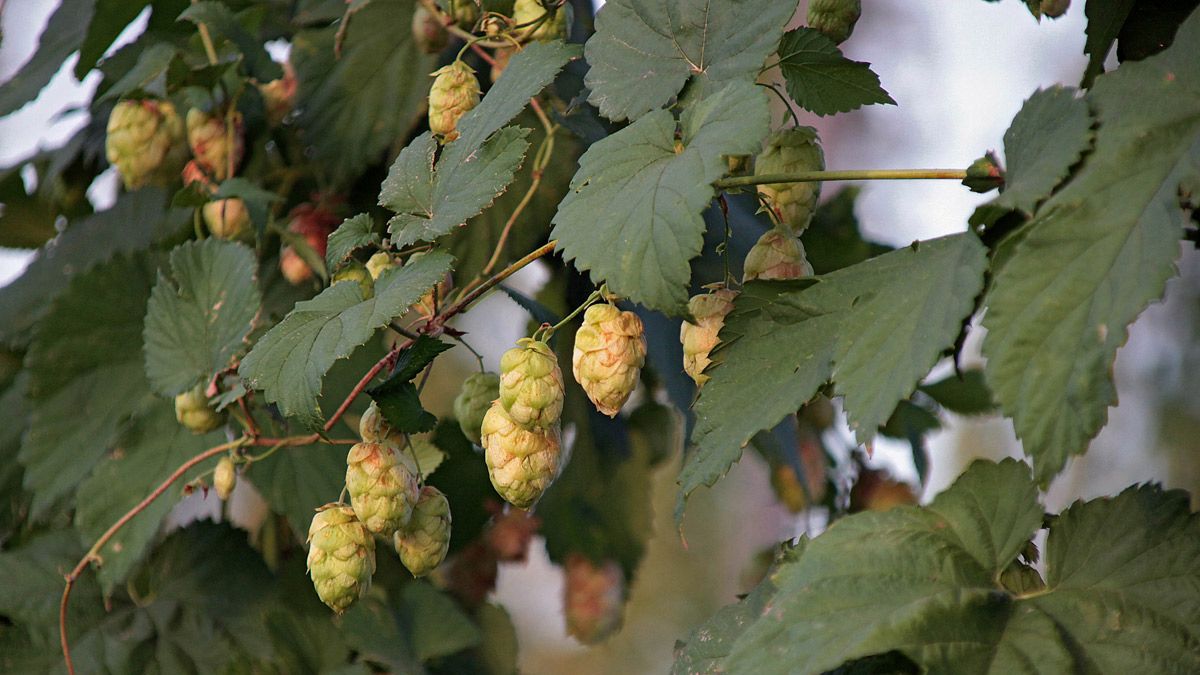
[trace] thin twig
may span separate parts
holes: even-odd
[[[398,357],[400,352],[413,344],[415,340],[409,338],[393,347],[386,355],[374,364],[360,380],[335,412],[325,424],[323,428],[328,433],[353,403],[357,397],[383,369],[393,364]]]
[[[557,240],[552,240],[511,264],[503,270],[478,286],[445,310],[440,318],[444,321],[463,311],[473,302],[492,288],[522,268],[539,258],[552,252],[557,244]]]
[[[763,184],[798,182],[812,182],[850,180],[897,180],[920,179],[946,179],[961,180],[966,177],[966,171],[958,169],[886,169],[878,170],[811,171],[731,177],[718,180],[713,183],[716,188],[721,189]]]

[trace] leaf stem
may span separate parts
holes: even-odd
[[[847,180],[900,180],[923,179],[944,179],[961,180],[966,177],[966,171],[958,169],[882,169],[876,170],[810,171],[801,172],[731,177],[718,180],[712,184],[719,189],[765,184],[799,182],[813,182]]]

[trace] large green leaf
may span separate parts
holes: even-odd
[[[1127,18],[1137,0],[1086,0],[1085,11],[1088,21],[1084,51],[1089,57],[1082,83],[1084,87],[1089,87],[1104,70],[1104,63]]]
[[[757,590],[740,611],[727,609],[692,634],[676,662],[676,672],[822,673],[851,660],[898,650],[929,673],[1196,672],[1200,664],[1200,570],[1194,563],[1200,551],[1200,518],[1188,512],[1187,495],[1149,486],[1130,488],[1116,498],[1075,504],[1052,522],[1046,546],[1046,582],[1016,559],[1043,522],[1035,486],[1025,465],[1007,459],[999,464],[978,461],[928,508],[902,507],[883,513],[864,513],[841,519],[807,545],[798,557],[779,566],[765,584],[774,594],[764,600]],[[1030,588],[1013,590],[1005,570],[1024,568]],[[740,620],[728,622],[730,611]]]
[[[120,257],[73,279],[65,293],[57,298],[38,326],[25,363],[31,375],[29,393],[32,417],[19,457],[25,468],[25,486],[34,493],[33,512],[39,516],[68,494],[92,469],[112,443],[121,422],[152,401],[142,364],[142,322],[155,271],[146,255],[133,259]]]
[[[696,424],[691,437],[696,446],[681,472],[680,518],[684,499],[699,485],[712,485],[739,458],[743,447],[757,431],[770,428],[805,404],[827,380],[833,380],[859,442],[869,441],[901,400],[908,396],[945,350],[953,346],[983,284],[986,251],[974,235],[967,233],[921,242],[809,281],[747,284],[721,332],[722,344],[713,352],[712,379],[705,386],[695,406]]]
[[[326,257],[326,265],[328,270],[334,270],[356,250],[360,248],[379,243],[380,237],[375,230],[374,222],[369,214],[362,213],[343,221],[333,233],[329,234]]]
[[[298,84],[297,98],[298,122],[307,143],[313,147],[314,157],[338,181],[350,180],[368,165],[381,159],[384,151],[411,128],[424,105],[428,75],[436,66],[436,57],[422,53],[413,42],[411,26],[414,3],[404,0],[376,0],[360,8],[348,26],[340,59],[334,52],[335,27],[301,31],[295,36],[291,58],[296,69]]]
[[[664,106],[694,77],[699,87],[714,92],[731,80],[753,81],[767,56],[775,49],[784,28],[797,7],[794,0],[751,0],[656,2],[652,0],[610,0],[596,13],[596,32],[585,45],[585,56],[590,66],[585,82],[591,92],[588,99],[610,120],[633,120]]]
[[[403,604],[399,610],[410,626],[412,647],[417,657],[424,661],[456,652],[480,644],[482,636],[477,627],[449,595],[422,581],[417,581],[404,586],[402,593]]]
[[[854,110],[869,104],[896,104],[881,86],[878,76],[871,70],[869,64],[850,60],[843,56],[833,41],[817,30],[801,27],[786,33],[779,44],[779,66],[784,77],[788,93],[799,106],[818,115],[826,115]]]
[[[170,256],[171,275],[161,272],[148,302],[144,334],[147,377],[157,392],[165,396],[173,396],[207,380],[230,365],[230,361],[245,345],[245,339],[259,310],[261,299],[255,280],[256,262],[252,251],[243,245],[211,239],[200,242],[188,242],[174,249]]]
[[[757,153],[770,124],[765,94],[751,83],[735,82],[687,109],[682,118],[682,145],[676,146],[676,123],[669,110],[650,113],[619,132],[592,145],[582,157],[567,197],[560,204],[551,237],[558,239],[564,259],[573,261],[577,269],[590,272],[594,283],[607,282],[612,291],[654,309],[678,313],[686,302],[691,259],[701,252],[705,227],[701,214],[715,194],[711,184],[727,170],[722,155]]]
[[[82,81],[84,77],[96,64],[126,26],[136,18],[150,2],[146,0],[95,0],[94,15],[87,28],[86,36],[82,42],[79,52],[79,58],[74,68],[75,79]]]
[[[1200,14],[1194,14],[1181,28],[1173,47],[1144,61],[1128,63],[1097,81],[1088,98],[1100,121],[1094,149],[1075,176],[1038,209],[994,279],[983,324],[989,329],[984,344],[987,377],[1005,414],[1012,416],[1017,434],[1034,463],[1039,482],[1048,482],[1073,454],[1081,453],[1107,420],[1107,407],[1117,403],[1111,368],[1118,348],[1127,340],[1128,325],[1151,302],[1162,296],[1167,279],[1174,275],[1185,220],[1179,197],[1180,183],[1200,177],[1200,60]]]
[[[320,427],[323,417],[318,401],[324,376],[336,360],[347,358],[379,329],[401,314],[449,271],[453,260],[447,253],[433,252],[403,266],[384,271],[376,282],[374,297],[364,300],[358,284],[338,283],[326,289],[313,299],[298,303],[289,315],[264,335],[242,361],[239,372],[252,388],[263,390],[266,401],[278,404],[281,413],[308,428]]]
[[[60,69],[71,54],[79,48],[84,39],[94,12],[96,0],[64,0],[50,17],[40,37],[37,50],[28,62],[22,65],[21,69],[0,88],[0,117],[10,114],[34,99]]]

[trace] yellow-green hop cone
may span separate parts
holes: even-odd
[[[840,43],[846,40],[851,35],[855,25],[861,14],[861,0],[812,0],[808,6],[807,22],[808,26],[819,31],[827,36],[835,43]]]
[[[558,475],[560,468],[560,443],[558,426],[554,425],[548,429],[530,430],[516,423],[497,400],[489,409],[481,425],[482,443],[491,482],[498,494],[508,502],[519,508],[527,508],[535,503]]]
[[[576,334],[572,359],[574,377],[599,411],[611,417],[617,414],[636,387],[640,371],[645,361],[647,347],[642,322],[634,312],[620,310],[614,305],[605,303],[591,306],[585,312],[582,325]]]
[[[219,182],[231,177],[231,169],[235,171],[242,158],[244,149],[242,116],[240,112],[234,112],[231,118],[234,129],[228,130],[224,116],[205,113],[197,109],[190,109],[186,117],[187,139],[196,163]]]
[[[545,7],[540,0],[515,0],[512,18],[516,26],[529,25],[537,21],[545,14],[549,13],[548,17],[529,34],[529,39],[539,41],[548,41],[556,39],[565,39],[567,32],[567,12],[562,6]]]
[[[397,449],[386,443],[361,442],[353,446],[347,456],[346,486],[354,513],[363,526],[372,533],[388,536],[408,523],[418,496],[419,489],[416,478],[406,465],[400,462]]]
[[[710,353],[719,341],[718,336],[726,315],[733,309],[733,301],[737,296],[737,292],[729,289],[719,289],[713,292],[694,296],[688,303],[689,312],[694,319],[694,323],[685,321],[681,326],[680,338],[683,348],[685,371],[700,387],[711,378],[702,372],[711,362]]]
[[[386,443],[393,432],[391,426],[384,416],[376,403],[373,401],[360,419],[359,426],[359,433],[363,441],[371,443]]]
[[[816,130],[811,127],[803,126],[776,132],[768,138],[765,149],[757,158],[755,164],[755,175],[762,175],[825,170],[824,158]],[[809,225],[820,193],[820,182],[794,182],[759,185],[757,189],[774,207],[782,222],[780,226],[795,236],[799,236]]]
[[[375,570],[374,540],[371,534],[357,518],[350,507],[329,504],[319,508],[309,528],[307,566],[315,588],[321,600],[335,612],[341,614],[369,590],[372,576]]]
[[[495,373],[485,372],[471,375],[463,383],[462,388],[453,403],[454,414],[464,435],[475,444],[479,445],[481,441],[481,428],[483,420],[490,406],[499,396],[500,377]]]
[[[218,239],[231,240],[238,239],[250,233],[250,217],[244,201],[239,198],[228,198],[206,203],[201,208],[202,217],[210,233]]]
[[[374,294],[374,284],[373,279],[367,268],[361,264],[356,262],[351,262],[333,275],[330,285],[345,281],[353,281],[358,284],[364,300],[372,298]]]
[[[459,119],[467,112],[475,107],[480,102],[480,89],[474,70],[461,61],[456,61],[439,69],[431,74],[435,79],[430,91],[428,116],[430,130],[446,144],[460,137],[457,127]]]
[[[596,565],[586,557],[572,552],[565,561],[564,610],[567,632],[583,644],[595,644],[607,638],[619,629],[622,623],[625,600],[625,585],[624,574],[619,564],[613,560],[606,560],[600,565]]]
[[[518,346],[502,355],[500,366],[499,400],[510,417],[518,424],[528,429],[545,429],[551,427],[559,420],[562,411],[564,395],[563,377],[555,355],[547,343],[529,338],[523,338],[518,341]]]
[[[177,420],[185,427],[195,433],[206,433],[219,427],[224,421],[224,416],[210,407],[201,385],[197,385],[190,390],[176,396],[174,401]]]
[[[784,280],[800,278],[813,275],[813,269],[807,260],[803,246],[799,239],[778,228],[773,228],[762,235],[748,253],[744,261],[743,282],[757,279],[766,280]]]
[[[366,268],[372,280],[377,280],[383,272],[396,266],[395,262],[389,253],[380,251],[376,253],[369,258],[366,264]]]
[[[232,460],[229,456],[224,456],[218,463],[214,471],[213,484],[219,499],[223,500],[227,500],[236,485],[236,472],[234,464]]]
[[[403,565],[416,577],[421,577],[430,573],[442,563],[448,551],[451,534],[451,514],[448,501],[444,494],[435,487],[426,485],[422,488],[409,525],[394,534],[394,545]]]
[[[126,188],[132,190],[147,184],[166,184],[175,179],[188,157],[183,123],[170,102],[147,99],[121,101],[114,108],[108,120],[105,146],[107,159],[118,171]]]

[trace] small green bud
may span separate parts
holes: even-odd
[[[372,277],[366,267],[359,263],[355,262],[351,262],[335,273],[331,280],[331,285],[345,281],[353,281],[357,283],[359,287],[364,300],[372,298],[374,294],[374,285]]]
[[[177,420],[184,426],[195,433],[206,433],[219,427],[224,421],[224,416],[210,407],[202,385],[197,385],[190,390],[176,396],[174,401]]]
[[[236,472],[234,464],[230,457],[224,455],[218,463],[214,471],[213,484],[217,494],[221,500],[227,500],[236,485]]]

